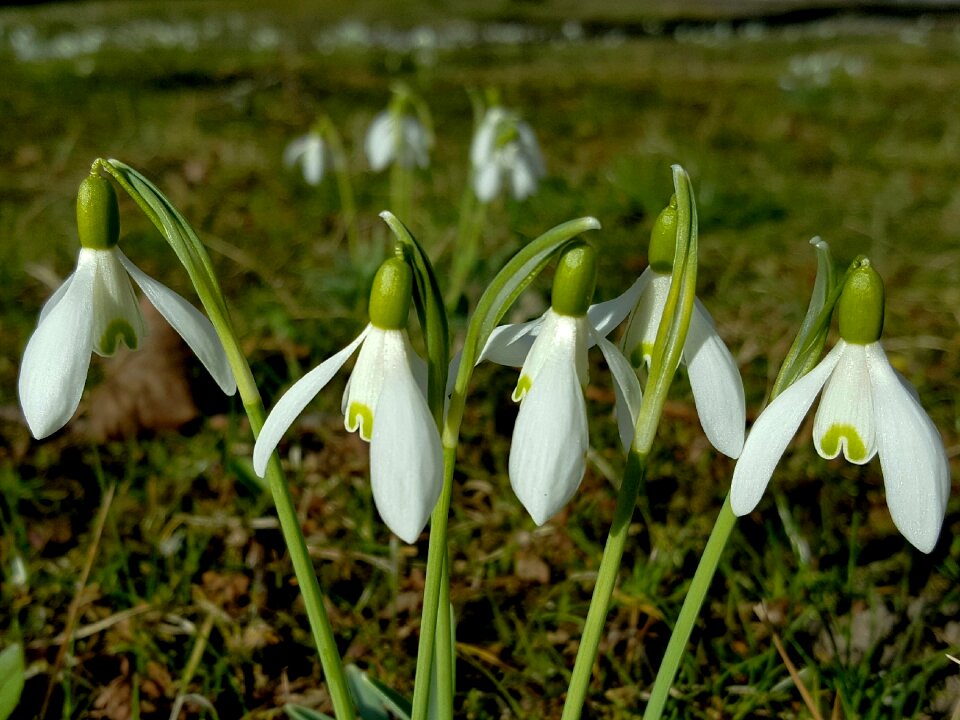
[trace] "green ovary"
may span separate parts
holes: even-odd
[[[99,354],[106,356],[112,356],[116,351],[120,340],[131,350],[137,349],[138,345],[138,338],[136,333],[132,326],[125,320],[120,317],[111,321],[106,327],[97,345]]]
[[[518,381],[515,389],[512,395],[512,399],[516,402],[520,402],[532,386],[532,381],[528,375],[521,375]]]
[[[350,403],[347,414],[347,429],[352,432],[359,429],[359,433],[362,439],[369,442],[372,436],[373,424],[373,414],[369,407],[362,403],[354,401]]]
[[[846,443],[845,457],[852,462],[863,462],[867,456],[865,444],[853,426],[848,424],[832,424],[820,441],[821,448],[828,456],[835,457],[839,452],[841,441],[845,439]]]

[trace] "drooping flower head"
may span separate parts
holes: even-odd
[[[270,413],[257,439],[253,454],[254,470],[263,477],[268,462],[280,439],[307,405],[325,386],[358,348],[360,352],[344,393],[341,407],[346,428],[370,443],[370,471],[374,500],[379,513],[389,528],[407,543],[415,542],[425,525],[438,498],[442,484],[442,465],[440,437],[425,400],[426,365],[412,349],[406,329],[412,290],[412,274],[409,265],[400,258],[391,258],[382,264],[375,277],[369,303],[370,323],[353,342],[312,370],[289,389]]]
[[[711,316],[700,301],[696,299],[681,359],[687,368],[698,415],[707,437],[716,449],[732,458],[738,457],[743,445],[745,421],[745,400],[742,382],[736,362],[717,332]],[[629,293],[638,299],[629,320],[622,344],[624,353],[637,370],[649,370],[653,350],[670,288],[677,234],[677,202],[674,196],[668,206],[663,210],[654,225],[649,248],[649,265]]]
[[[931,552],[939,535],[950,489],[950,471],[943,443],[932,421],[920,405],[913,387],[892,368],[880,343],[884,314],[884,293],[881,277],[865,258],[847,278],[838,305],[840,341],[817,366],[774,399],[757,420],[748,437],[732,478],[731,507],[738,516],[752,511],[759,501],[779,460],[822,388],[823,394],[814,422],[813,441],[818,454],[825,459],[835,459],[841,452],[848,461],[862,465],[879,455],[889,509],[895,525],[914,546],[925,552]]]
[[[42,309],[38,325],[24,352],[19,380],[19,394],[25,417],[33,435],[39,439],[54,433],[67,423],[78,407],[89,367],[91,351],[103,356],[113,355],[121,343],[131,350],[136,350],[147,329],[131,283],[131,278],[161,314],[183,338],[227,395],[236,392],[236,383],[222,346],[210,321],[183,298],[141,271],[119,250],[119,215],[116,195],[109,181],[95,173],[81,182],[77,202],[78,232],[81,248],[75,270],[54,293]]]
[[[617,348],[603,337],[623,319],[625,313],[616,318],[607,305],[590,307],[597,276],[596,252],[586,242],[575,242],[562,253],[554,280],[551,307],[540,319],[519,325],[500,327],[492,334],[480,358],[508,365],[523,364],[512,399],[521,403],[514,430],[509,459],[509,474],[513,489],[536,523],[542,524],[559,511],[575,492],[583,479],[588,441],[586,409],[583,388],[587,382],[587,348],[598,343],[614,376],[621,433],[626,445],[633,436],[633,425],[640,402],[640,388],[634,373]],[[597,314],[587,312],[599,307]]]
[[[482,202],[490,202],[499,194],[502,186],[507,185],[514,199],[523,200],[537,192],[540,179],[546,174],[545,164],[535,135],[530,126],[515,113],[498,106],[488,108],[473,137],[470,154],[473,187],[477,198]]]
[[[284,151],[283,162],[286,167],[301,166],[304,179],[308,184],[316,186],[321,183],[329,162],[328,151],[322,134],[318,128],[313,128],[306,134],[296,138],[288,144]]]
[[[394,89],[394,93],[388,108],[377,115],[371,123],[366,135],[364,148],[371,169],[378,173],[395,162],[405,168],[419,167],[423,170],[429,166],[429,152],[433,144],[432,132],[430,128],[429,115],[424,104],[418,100],[406,86],[400,85]]]

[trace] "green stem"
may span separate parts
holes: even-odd
[[[266,413],[250,367],[239,345],[225,300],[204,247],[191,231],[193,243],[188,247],[175,245],[168,233],[176,230],[172,223],[180,217],[166,199],[158,196],[165,204],[166,218],[161,218],[137,188],[133,187],[122,172],[109,161],[98,159],[93,165],[110,173],[127,192],[173,247],[193,283],[202,304],[221,342],[237,384],[237,388],[255,439],[265,422]],[[278,456],[274,452],[267,466],[266,478],[272,494],[284,538],[304,600],[309,620],[338,720],[353,720],[356,716],[345,675],[314,568],[308,552],[293,500],[285,480]],[[189,229],[184,219],[184,231]]]
[[[411,169],[404,166],[396,157],[391,167],[390,185],[391,211],[403,222],[409,225],[412,221],[410,214],[410,183]]]
[[[444,563],[438,605],[437,626],[435,638],[434,665],[435,673],[431,678],[436,684],[434,691],[437,700],[432,708],[439,714],[431,716],[431,720],[452,720],[455,683],[454,673],[455,661],[455,654],[453,642],[449,578],[449,554]]]
[[[728,494],[709,537],[706,546],[688,590],[655,680],[649,701],[643,716],[644,720],[657,720],[661,717],[664,706],[677,673],[681,659],[707,593],[709,589],[723,551],[735,525],[736,517],[732,511]]]
[[[447,554],[447,522],[452,491],[454,466],[456,457],[456,445],[450,446],[444,444],[444,481],[440,496],[431,518],[429,543],[420,637],[417,660],[411,720],[426,720],[428,716],[430,693],[430,674],[436,644],[438,640],[438,620],[444,581],[447,576],[445,569]],[[452,712],[452,683],[449,689],[440,688],[440,698],[449,697],[451,716]],[[449,645],[449,598],[443,612],[447,617],[446,641]],[[438,677],[444,677],[443,667],[438,667]],[[448,676],[452,681],[452,671]]]
[[[451,277],[447,288],[446,303],[448,308],[454,307],[459,300],[465,285],[476,265],[480,248],[480,239],[486,216],[487,204],[477,201],[472,187],[468,187],[461,205],[461,216],[454,250]]]
[[[574,666],[562,715],[562,720],[576,720],[580,717],[591,677],[610,602],[627,538],[631,518],[636,504],[638,492],[646,467],[647,456],[631,449],[624,472],[623,481],[619,492],[614,516],[600,565],[597,579]]]
[[[345,152],[339,134],[331,122],[325,121],[322,127],[331,149],[332,163],[340,197],[348,241],[348,250],[352,261],[356,264],[362,261],[355,200],[350,179]]]

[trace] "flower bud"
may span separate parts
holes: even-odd
[[[572,244],[562,252],[553,282],[552,295],[552,306],[554,311],[561,315],[581,317],[585,314],[592,300],[596,284],[597,274],[597,264],[596,253],[592,246],[585,242],[579,241]]]
[[[672,272],[676,248],[676,243],[678,212],[677,197],[673,195],[668,206],[659,214],[652,229],[648,255],[649,266],[657,273],[667,274]]]
[[[83,180],[78,191],[77,202],[77,222],[79,239],[82,247],[102,250],[112,248],[117,244],[119,236],[119,215],[117,197],[110,181],[96,174],[92,174]]]
[[[879,339],[882,332],[884,316],[884,291],[882,278],[872,267],[868,259],[863,259],[857,268],[852,271],[845,282],[838,305],[840,337],[847,342],[864,345],[874,343]]]
[[[385,261],[378,270],[374,279],[369,302],[369,314],[371,322],[375,327],[386,330],[406,329],[412,290],[412,269],[402,258],[394,257]]]

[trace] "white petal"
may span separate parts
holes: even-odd
[[[37,439],[45,438],[65,425],[73,415],[80,401],[89,365],[92,348],[92,299],[95,269],[94,263],[81,259],[66,291],[55,304],[47,303],[48,309],[28,343],[24,352],[19,379],[19,391],[20,401],[30,430]]]
[[[542,322],[537,335],[524,362],[513,397],[515,401],[521,400],[529,388],[535,381],[542,368],[554,362],[559,362],[558,357],[568,357],[575,368],[581,385],[585,385],[587,381],[587,359],[586,354],[589,329],[585,316],[580,318],[556,314],[551,307],[542,317]]]
[[[473,183],[476,196],[482,202],[489,202],[493,200],[499,192],[501,182],[500,169],[497,163],[493,162],[486,162],[475,169],[473,176]]]
[[[700,302],[696,301],[691,317],[688,333],[683,352],[699,418],[706,434],[712,445],[723,454],[735,459],[739,456],[743,446],[745,429],[745,400],[742,379],[733,357],[717,333],[711,318]]]
[[[537,189],[537,181],[526,159],[521,156],[513,164],[511,176],[513,198],[519,201],[523,200],[535,193]]]
[[[492,331],[477,359],[477,364],[485,360],[506,366],[517,367],[522,366],[538,334],[543,323],[543,316],[534,320],[526,322],[499,326]]]
[[[282,436],[307,405],[332,378],[345,363],[367,336],[370,329],[369,324],[360,335],[345,348],[323,362],[298,381],[284,394],[268,416],[258,435],[253,454],[254,471],[263,478],[267,463]]]
[[[475,169],[479,166],[489,162],[494,148],[498,122],[498,116],[495,108],[487,111],[478,129],[474,135],[471,143],[470,154],[471,163]]]
[[[306,151],[311,138],[311,134],[306,134],[295,139],[288,144],[285,149],[283,155],[283,164],[287,167],[293,167],[299,160]]]
[[[370,325],[370,330],[359,354],[348,384],[345,389],[343,403],[345,428],[350,432],[358,432],[362,439],[369,442],[372,437],[375,410],[385,381],[389,349],[395,345],[402,346],[405,332],[400,330],[384,330]]]
[[[635,372],[629,362],[615,345],[601,336],[593,333],[593,340],[598,344],[611,371],[614,381],[616,401],[616,414],[621,441],[625,450],[629,450],[633,441],[642,401],[642,391]]]
[[[55,308],[65,295],[73,279],[73,274],[71,273],[47,300],[41,310],[38,322],[38,326],[42,322],[49,312]]]
[[[819,392],[837,363],[844,345],[842,340],[816,367],[785,390],[763,411],[751,429],[733,473],[730,495],[732,509],[737,516],[745,515],[756,507],[766,487],[779,460]]]
[[[304,179],[309,185],[319,185],[322,180],[325,169],[325,147],[322,138],[316,135],[312,135],[309,139],[302,158]]]
[[[378,172],[387,167],[392,159],[395,151],[394,128],[395,123],[389,111],[384,111],[377,115],[372,122],[365,139],[365,149],[368,160],[372,169]]]
[[[92,330],[93,351],[103,356],[109,356],[114,354],[121,341],[131,350],[139,348],[139,339],[146,335],[146,326],[128,274],[125,270],[120,259],[122,254],[117,247],[107,250],[82,249],[79,255],[90,259],[94,265],[92,304],[93,325]]]
[[[371,482],[375,504],[386,525],[405,542],[414,544],[427,522],[441,492],[443,461],[439,434],[423,395],[414,378],[409,363],[401,357],[406,350],[402,348],[390,350],[387,360],[388,374],[375,410],[375,420],[370,450]]]
[[[599,335],[605,337],[617,327],[630,313],[635,307],[652,277],[652,272],[648,267],[626,292],[614,299],[596,304],[590,307],[587,312],[589,322]]]
[[[525,121],[517,121],[516,128],[519,139],[519,143],[523,154],[529,161],[531,170],[537,178],[542,177],[546,172],[545,165],[541,151],[535,135],[531,127]]]
[[[521,404],[514,430],[509,459],[509,474],[515,494],[539,526],[559,511],[575,492],[583,478],[588,442],[586,408],[573,357],[568,353],[566,357],[558,356],[541,371]]]
[[[236,393],[236,382],[219,337],[209,319],[181,296],[143,272],[118,249],[118,257],[122,265],[141,289],[148,299],[173,328],[184,340],[218,384],[224,393],[230,396]]]
[[[652,352],[670,288],[671,276],[648,269],[643,274],[649,273],[648,283],[642,290],[635,309],[628,322],[622,343],[624,353],[634,367],[638,368],[645,364],[649,366]]]
[[[401,150],[401,158],[405,167],[412,167],[415,163],[418,167],[426,169],[429,165],[429,153],[430,139],[426,130],[418,119],[407,116],[403,118],[403,140],[404,144]]]
[[[875,455],[877,450],[874,412],[866,354],[864,345],[845,343],[845,347],[836,367],[826,384],[815,419],[813,434],[814,444],[820,456],[829,459],[837,457],[841,451],[849,462],[865,465]]]
[[[923,552],[930,553],[936,545],[946,509],[950,486],[950,471],[942,439],[926,412],[902,384],[891,367],[879,343],[867,346],[868,366],[873,393],[880,461],[883,473],[888,506],[895,524],[908,541]]]

